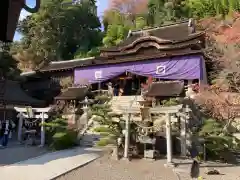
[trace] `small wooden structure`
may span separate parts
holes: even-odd
[[[1,105],[0,110],[3,111],[3,117],[0,118],[4,119],[6,118],[6,112],[11,112],[12,116],[11,117],[7,117],[7,118],[16,119],[13,116],[15,113],[14,105],[15,106],[23,107],[27,106],[31,106],[36,107],[36,106],[40,107],[44,107],[45,106],[45,102],[37,99],[35,99],[30,96],[21,88],[20,83],[16,81],[6,80],[0,80],[0,103]]]
[[[176,97],[183,93],[184,87],[184,82],[182,81],[160,81],[158,82],[153,82],[149,87],[144,95],[144,96],[151,97]]]
[[[61,93],[56,98],[55,96],[55,100],[67,100],[65,101],[75,100],[73,101],[83,100],[88,92],[88,88],[85,86],[81,87],[70,87]]]
[[[68,124],[73,126],[76,125],[77,121],[79,119],[78,115],[80,115],[80,116],[84,113],[82,107],[84,105],[83,100],[86,99],[84,98],[89,96],[89,97],[93,96],[88,87],[86,86],[83,86],[79,87],[70,87],[66,90],[62,92],[59,96],[55,97],[55,100],[60,101],[64,101],[65,103],[66,108],[64,112],[63,113],[63,117],[64,117],[68,119]],[[79,125],[77,125],[77,126],[81,126]]]

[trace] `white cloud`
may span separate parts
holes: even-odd
[[[20,15],[19,20],[23,20],[24,19],[32,13],[30,13],[24,10],[22,10]]]
[[[99,7],[100,5],[100,0],[97,0],[96,5],[97,6]]]

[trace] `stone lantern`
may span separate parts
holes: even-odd
[[[13,40],[13,39],[17,25],[22,8],[23,9],[30,13],[34,13],[37,12],[40,6],[40,0],[36,0],[36,4],[34,8],[31,8],[27,6],[25,0],[3,0],[5,1],[1,1],[0,10],[2,14],[0,17],[1,19],[1,28],[2,30],[0,34],[0,41],[5,42],[12,42]]]

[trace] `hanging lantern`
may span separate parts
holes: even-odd
[[[0,16],[1,18],[1,28],[2,30],[0,34],[0,41],[7,42],[12,42],[13,40],[13,39],[17,25],[22,8],[23,9],[30,13],[34,13],[37,12],[40,6],[40,0],[36,0],[36,4],[34,8],[31,8],[27,6],[25,0],[3,0],[5,1],[1,1],[1,5],[0,8],[2,15]]]

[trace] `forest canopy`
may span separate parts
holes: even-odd
[[[18,42],[13,43],[10,52],[19,63],[19,68],[24,71],[28,71],[39,67],[51,61],[65,60],[95,56],[99,55],[99,48],[103,46],[107,47],[114,46],[122,42],[126,37],[130,30],[136,30],[145,28],[154,27],[185,20],[192,17],[196,19],[203,28],[209,30],[209,34],[216,40],[222,43],[226,43],[230,42],[234,44],[238,43],[240,31],[238,27],[239,25],[238,14],[240,7],[240,2],[235,0],[221,0],[217,1],[213,0],[108,0],[109,5],[104,12],[102,17],[98,17],[97,12],[96,0],[85,0],[77,5],[71,5],[69,0],[43,0],[39,12],[31,15],[26,18],[19,23],[17,31],[22,34],[22,39]]]

